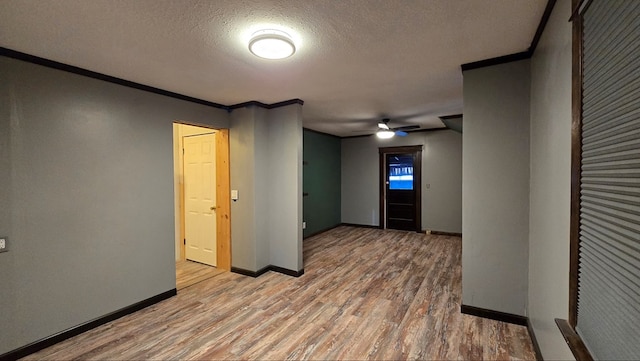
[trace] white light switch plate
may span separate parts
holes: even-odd
[[[231,190],[231,199],[235,201],[236,200],[238,200],[238,190]]]
[[[0,237],[0,252],[6,252],[8,251],[7,246],[7,237]]]

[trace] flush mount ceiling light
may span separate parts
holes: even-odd
[[[282,31],[271,29],[266,30],[259,30],[253,34],[249,43],[249,50],[256,56],[267,59],[283,59],[289,57],[295,53],[296,48],[290,36],[286,33]]]
[[[388,129],[381,129],[376,132],[376,136],[379,138],[384,139],[388,139],[393,137],[394,136],[394,132]]]

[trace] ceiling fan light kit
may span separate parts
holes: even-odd
[[[396,134],[392,131],[387,129],[381,129],[376,132],[376,136],[381,139],[387,139],[391,138]]]
[[[289,35],[283,31],[272,29],[267,29],[263,30],[260,30],[254,33],[251,38],[248,45],[250,52],[256,56],[262,58],[274,60],[287,58],[294,54],[296,50],[295,44]]]
[[[391,138],[396,135],[404,137],[409,134],[404,130],[412,130],[421,128],[417,125],[409,125],[391,128],[388,126],[389,118],[384,118],[380,123],[379,121],[377,125],[379,129],[375,134],[378,138],[383,139],[387,139]]]

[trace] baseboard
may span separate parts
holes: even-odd
[[[541,350],[537,341],[533,327],[530,319],[528,317],[527,320],[527,328],[534,350],[536,358],[537,361],[542,361],[544,360],[542,355]]]
[[[513,314],[471,306],[466,305],[462,304],[461,307],[461,313],[495,320],[514,324],[523,326],[527,326],[528,319],[527,317]]]
[[[342,226],[346,226],[362,228],[366,228],[381,229],[381,227],[376,225],[368,225],[349,223],[343,223],[339,224]]]
[[[252,271],[240,268],[235,267],[231,267],[231,272],[251,277],[256,278],[269,271],[272,271],[284,274],[289,276],[298,277],[302,276],[304,273],[304,269],[297,271],[292,270],[276,266],[270,265],[256,271]]]
[[[270,267],[269,265],[269,270],[287,275],[295,277],[299,277],[303,275],[304,273],[304,269],[297,271],[291,270],[284,268],[276,266],[271,265]]]
[[[239,274],[246,276],[254,277],[255,278],[269,271],[269,266],[268,266],[256,271],[246,270],[246,269],[235,267],[231,267],[231,272]]]
[[[343,224],[337,224],[335,225],[334,225],[312,233],[308,235],[303,237],[303,239],[307,239],[308,238],[313,237],[322,233],[326,232],[330,230],[338,227],[342,225]]]
[[[175,288],[115,311],[95,319],[60,332],[19,348],[0,355],[0,360],[17,360],[70,338],[122,317],[140,310],[174,296],[178,293]]]
[[[439,231],[435,230],[430,230],[430,232],[429,233],[433,235],[438,235],[449,236],[462,237],[462,233],[452,232]],[[426,230],[425,231],[426,233]]]
[[[375,225],[353,224],[355,223],[341,223],[340,226],[345,226],[361,228],[382,229],[383,229],[383,227]],[[463,235],[460,233],[444,232],[431,230],[430,233],[436,235],[456,236],[460,237]],[[426,230],[422,230],[422,233],[426,232]],[[421,232],[416,231],[417,233],[421,233]]]
[[[462,304],[461,307],[461,313],[490,319],[509,323],[524,326],[526,326],[534,349],[536,360],[540,361],[544,361],[542,354],[539,344],[538,344],[532,324],[528,317],[513,314],[466,305]]]

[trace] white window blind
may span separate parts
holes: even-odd
[[[582,150],[580,208],[580,230],[577,325],[576,330],[595,359],[640,360],[640,0],[593,0],[583,13],[583,77]]]

